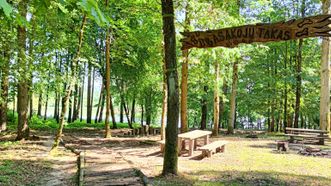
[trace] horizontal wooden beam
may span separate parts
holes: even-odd
[[[318,15],[316,16],[308,17],[299,19],[279,22],[277,23],[265,23],[261,24],[240,26],[238,27],[227,28],[216,30],[186,32],[180,33],[184,36],[181,40],[182,44],[182,50],[186,50],[192,48],[208,48],[221,46],[224,47],[233,48],[237,46],[242,43],[266,42],[277,41],[281,41],[292,40],[311,37],[330,37],[331,35],[330,33],[331,29],[330,25],[331,23],[331,15]]]

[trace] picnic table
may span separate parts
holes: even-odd
[[[195,130],[193,131],[192,131],[184,133],[178,135],[178,153],[180,153],[182,149],[185,149],[185,143],[182,143],[183,141],[188,140],[189,142],[189,151],[188,155],[191,156],[192,156],[194,148],[195,150],[197,146],[197,139],[202,138],[204,139],[204,145],[209,144],[209,137],[212,133],[211,131]]]
[[[293,128],[287,127],[285,136],[289,136],[290,138],[290,142],[293,142],[295,137],[302,138],[305,140],[305,139],[309,139],[318,140],[320,145],[324,145],[324,140],[328,139],[329,138],[327,134],[328,134],[328,131],[322,130],[311,129],[307,129]]]

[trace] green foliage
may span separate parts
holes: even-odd
[[[109,23],[99,8],[98,5],[97,1],[93,0],[81,0],[81,1],[77,3],[88,15],[88,17],[95,21],[99,26],[104,26],[104,25],[108,26],[109,24]]]
[[[13,9],[10,4],[8,4],[6,0],[0,0],[0,6],[4,12],[8,19],[9,17],[10,19],[10,14],[12,13]]]

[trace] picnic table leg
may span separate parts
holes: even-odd
[[[290,136],[290,143],[293,143],[294,141],[294,137],[292,136]]]
[[[322,137],[320,140],[319,138],[319,143],[317,144],[321,145],[324,145],[324,139]]]
[[[197,139],[195,139],[194,142],[194,150],[198,149],[197,148]]]
[[[209,135],[206,135],[204,139],[204,145],[210,144],[209,143]]]
[[[189,140],[189,156],[192,156],[193,153],[194,143],[195,140]]]
[[[178,155],[182,154],[181,153],[182,145],[182,140],[179,136],[178,138],[178,148],[177,146],[178,150]]]

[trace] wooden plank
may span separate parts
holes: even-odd
[[[183,32],[182,35],[185,36],[181,39],[182,45],[182,50],[186,50],[192,48],[208,48],[221,46],[231,48],[235,47],[242,43],[266,42],[292,40],[311,37],[330,37],[331,35],[330,33],[331,29],[328,24],[331,24],[330,15],[316,15],[318,16],[313,16],[299,19],[295,20],[295,19],[285,22],[285,21],[274,23],[265,23],[253,25],[248,25],[236,27],[220,29],[218,30],[198,31],[190,32]]]
[[[193,131],[192,131],[184,133],[178,135],[178,137],[185,139],[195,139],[203,137],[207,135],[211,135],[212,133],[211,131],[195,130]]]
[[[288,128],[287,126],[286,131],[300,131],[305,132],[320,133],[328,133],[328,131],[323,130],[309,129],[294,128]]]
[[[328,139],[330,137],[325,136],[309,135],[295,134],[285,134],[285,136],[299,137],[308,138],[324,139]]]
[[[211,143],[203,146],[198,149],[201,150],[206,150],[217,149],[215,148],[220,147],[225,145],[229,142],[225,141],[215,141]]]

